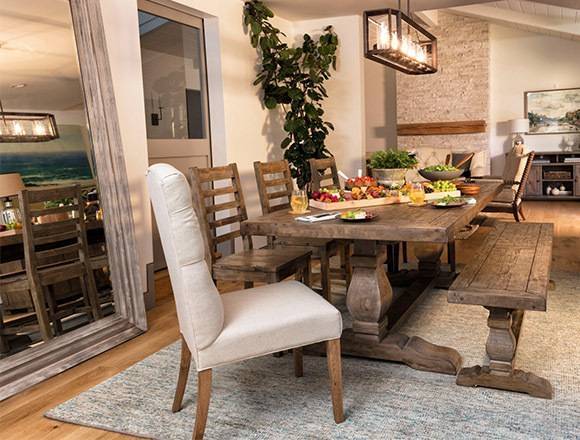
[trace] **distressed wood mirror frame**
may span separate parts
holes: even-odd
[[[104,222],[115,303],[115,313],[109,316],[40,345],[4,359],[0,361],[0,401],[122,343],[146,331],[147,323],[134,236],[134,228],[127,177],[107,52],[99,0],[69,0],[93,149],[96,165],[101,204],[105,212]]]

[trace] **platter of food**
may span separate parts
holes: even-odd
[[[447,197],[438,200],[432,201],[429,205],[435,208],[443,209],[450,208],[460,207],[466,205],[467,201],[460,197],[447,196]]]
[[[389,190],[382,186],[359,187],[355,186],[350,190],[326,189],[319,191],[313,193],[309,203],[311,207],[326,210],[334,210],[353,209],[407,202],[409,201],[408,197],[402,196],[400,191],[395,191]]]
[[[339,217],[342,221],[349,222],[365,222],[370,221],[376,218],[377,216],[375,213],[358,209],[356,210],[350,210],[342,213]]]
[[[353,210],[376,206],[406,203],[410,202],[409,194],[412,186],[410,183],[398,188],[390,188],[376,184],[376,179],[366,176],[347,180],[346,185],[347,189],[328,188],[313,192],[309,201],[310,207],[328,211],[335,210]],[[422,182],[426,203],[448,197],[460,197],[461,193],[453,182],[449,181]]]

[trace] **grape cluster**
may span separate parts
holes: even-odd
[[[454,191],[457,189],[455,184],[453,182],[444,180],[440,180],[438,181],[432,182],[433,189],[437,192],[445,192]]]

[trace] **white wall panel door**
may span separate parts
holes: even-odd
[[[139,21],[142,65],[143,76],[149,164],[166,163],[173,165],[187,176],[189,167],[208,167],[212,164],[207,91],[207,81],[203,21],[199,18],[149,0],[139,0]],[[159,270],[166,267],[158,232],[154,221],[153,233],[154,269]]]

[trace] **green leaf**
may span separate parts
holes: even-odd
[[[290,144],[292,141],[292,139],[288,137],[282,141],[281,146],[282,149],[286,149]]]
[[[277,100],[274,98],[270,96],[265,99],[264,103],[267,109],[274,109],[277,105]]]

